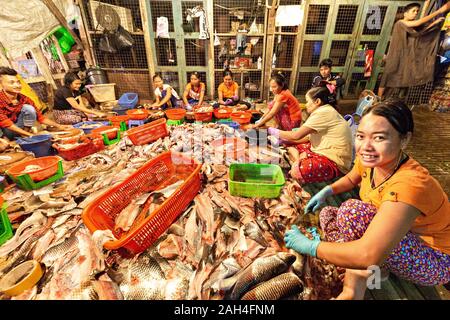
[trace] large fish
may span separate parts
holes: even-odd
[[[282,252],[283,253],[278,253],[272,256],[258,258],[250,265],[237,275],[237,280],[231,293],[229,298],[234,300],[239,299],[251,288],[256,285],[282,273],[286,272],[295,260],[295,256],[291,254]]]
[[[240,300],[277,300],[299,294],[303,291],[303,283],[295,274],[291,273],[284,273],[273,278],[265,282],[260,284],[244,295]]]

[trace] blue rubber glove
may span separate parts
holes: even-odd
[[[306,254],[316,258],[317,248],[320,242],[315,236],[313,240],[308,239],[305,235],[302,234],[296,225],[292,225],[290,230],[285,233],[284,239],[287,248],[290,248],[301,254]]]
[[[330,185],[329,185],[325,187],[312,197],[306,206],[304,210],[305,214],[309,212],[309,211],[313,212],[317,210],[321,205],[325,203],[326,198],[332,195],[333,195],[333,191]]]

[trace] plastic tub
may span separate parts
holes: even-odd
[[[157,140],[168,135],[169,134],[166,123],[166,119],[162,118],[151,122],[134,128],[129,129],[127,132],[129,138],[134,145],[141,145],[149,143]]]
[[[181,108],[172,108],[174,109],[169,109],[165,110],[165,113],[168,119],[173,120],[183,120],[186,114],[186,110]]]
[[[196,111],[202,106],[197,106],[195,107],[194,108],[194,118],[196,121],[203,122],[208,122],[212,121],[213,117],[213,111],[201,112]]]
[[[231,119],[241,125],[250,123],[252,116],[253,115],[249,112],[245,111],[237,111],[232,113],[231,114]]]
[[[109,125],[109,121],[84,121],[86,122],[81,122],[73,125],[74,128],[78,128],[82,130],[86,134],[90,134],[92,131],[93,130],[100,127]]]
[[[278,165],[264,164],[240,164],[234,163],[230,165],[228,186],[231,195],[235,196],[255,198],[253,197],[268,198],[278,198],[285,183],[285,179],[282,170]]]
[[[95,102],[105,102],[109,101],[116,100],[115,91],[115,83],[111,83],[107,84],[95,84],[86,85],[86,87],[90,92],[94,98]]]
[[[149,114],[148,110],[144,109],[131,109],[126,111],[127,116],[132,120],[144,120],[148,118]]]
[[[235,137],[222,137],[213,141],[209,144],[213,147],[216,153],[221,153],[222,158],[230,158],[237,159],[245,156],[245,152],[247,144],[246,144],[245,140],[240,139]]]
[[[64,141],[71,141],[84,135],[84,131],[80,129],[75,128],[62,132],[52,132],[53,141],[55,142],[59,142],[64,143]]]
[[[0,246],[4,244],[6,242],[13,237],[13,232],[12,228],[7,212],[7,204],[1,196],[0,197]]]
[[[28,174],[32,180],[36,182],[44,180],[52,176],[57,173],[58,167],[58,162],[61,161],[61,158],[57,156],[48,156],[34,159],[20,163],[10,168],[7,172],[7,174],[14,178],[17,178],[22,175]],[[30,166],[36,166],[40,168],[31,170],[25,170]]]
[[[45,135],[37,135],[25,138],[18,138],[16,141],[24,151],[29,151],[34,153],[36,157],[43,157],[51,155],[53,151],[52,148],[52,135],[47,134]]]
[[[137,105],[138,101],[138,95],[137,93],[129,92],[127,93],[125,93],[119,98],[118,103],[121,106],[130,109],[134,108]]]
[[[217,119],[226,119],[230,118],[230,116],[233,111],[233,109],[228,107],[223,107],[214,110],[214,117]]]
[[[232,128],[238,130],[240,126],[239,123],[233,122],[235,121],[224,120],[220,120],[216,123],[221,124],[223,124],[228,126]]]
[[[135,254],[143,251],[156,241],[187,207],[198,193],[201,186],[201,179],[200,174],[201,164],[194,160],[179,153],[169,151],[151,160],[145,164],[124,181],[109,189],[92,202],[83,210],[82,217],[84,223],[93,234],[97,230],[111,230],[118,240],[105,242],[104,247],[109,250],[124,248],[130,252]],[[115,230],[115,219],[128,204],[139,195],[159,189],[180,179],[185,180],[176,190],[161,206],[146,217],[141,216],[137,218],[128,233]]]
[[[106,133],[107,137],[111,140],[116,138],[119,130],[120,129],[114,126],[103,126],[92,130],[92,134],[98,134],[103,135],[101,134]]]

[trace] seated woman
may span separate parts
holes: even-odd
[[[233,76],[232,72],[228,69],[226,69],[223,74],[223,83],[220,84],[218,88],[218,103],[214,104],[214,108],[218,108],[224,106],[228,106],[228,107],[240,105],[245,105],[241,106],[235,109],[244,110],[251,108],[251,104],[247,102],[240,100],[239,95],[239,86],[237,82],[233,81]]]
[[[64,77],[64,86],[58,89],[55,94],[54,101],[53,114],[56,122],[65,125],[71,125],[86,120],[88,115],[96,115],[102,117],[105,113],[87,108],[87,100],[81,97],[79,90],[82,83],[79,77],[74,73],[67,73]]]
[[[153,77],[153,83],[155,88],[154,93],[157,101],[150,106],[151,109],[157,109],[159,108],[164,109],[177,107],[180,98],[176,91],[169,85],[164,83],[161,75],[155,74]]]
[[[424,167],[403,152],[412,135],[414,127],[412,112],[402,101],[387,100],[369,107],[364,113],[358,128],[355,144],[358,157],[351,172],[330,186],[325,187],[310,200],[304,211],[316,210],[328,196],[335,195],[348,191],[360,184],[360,200],[350,199],[343,203],[340,208],[326,207],[320,213],[320,223],[327,241],[309,240],[295,226],[285,234],[286,246],[304,254],[316,256],[340,267],[346,268],[343,291],[337,299],[363,299],[367,284],[366,280],[374,267],[379,266],[409,281],[425,286],[447,284],[450,280],[450,204],[447,196],[439,184]]]
[[[280,130],[291,131],[292,129],[300,127],[302,118],[300,106],[298,101],[292,94],[288,88],[288,81],[280,72],[271,78],[270,83],[270,88],[274,95],[274,99],[268,106],[269,111],[259,120],[255,124],[252,128],[259,128],[264,125],[274,117]]]
[[[278,135],[280,139],[293,143],[297,143],[291,173],[292,177],[298,180],[301,184],[327,181],[339,176],[349,171],[351,167],[352,157],[352,132],[347,122],[328,102],[329,92],[327,88],[320,87],[311,89],[306,93],[306,109],[309,116],[303,125],[296,131],[283,131],[273,128],[269,128],[268,132],[272,135]]]
[[[191,111],[193,106],[198,105],[202,105],[204,100],[205,88],[205,84],[201,81],[197,72],[193,72],[190,77],[190,83],[187,84],[185,90],[183,94],[183,100],[186,110]]]

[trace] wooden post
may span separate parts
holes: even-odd
[[[267,40],[266,41],[266,47],[263,78],[263,83],[270,78],[272,70],[272,65],[273,51],[275,36],[275,26],[276,8],[277,0],[272,0],[272,4],[269,12],[267,29],[266,36]],[[268,98],[268,87],[266,84],[263,88],[263,98],[266,99]]]
[[[214,32],[215,34],[213,19],[213,1],[206,1],[206,11],[208,24],[208,28],[210,33],[210,42],[208,53],[208,69],[209,79],[207,84],[208,86],[209,97],[211,100],[214,99],[215,89],[215,72],[214,53],[215,49],[214,48]]]
[[[79,6],[81,14],[79,26],[80,37],[83,44],[84,50],[83,48],[83,53],[85,60],[87,63],[87,67],[91,67],[95,65],[95,62],[93,57],[92,46],[90,42],[89,43],[90,37],[88,36],[88,32],[85,23],[87,21],[85,16],[84,15],[84,8],[81,0],[76,0],[76,4]]]
[[[144,41],[146,50],[146,54],[149,76],[150,82],[150,86],[149,90],[151,98],[152,99],[156,98],[154,97],[153,82],[152,77],[155,73],[155,68],[154,55],[151,44],[150,31],[151,26],[149,24],[147,5],[145,0],[139,0],[142,24],[144,35]]]
[[[57,88],[56,84],[52,76],[51,70],[49,68],[47,61],[44,56],[40,48],[38,47],[33,49],[32,48],[31,52],[38,66],[40,71],[44,77],[47,83],[51,84],[55,90]]]
[[[292,70],[290,79],[289,88],[294,95],[296,91],[297,81],[297,75],[301,63],[302,53],[302,44],[303,36],[307,19],[307,15],[309,4],[309,0],[305,0],[307,1],[301,3],[304,8],[303,13],[302,25],[299,25],[298,28],[294,47],[293,56],[294,61],[293,62]]]

